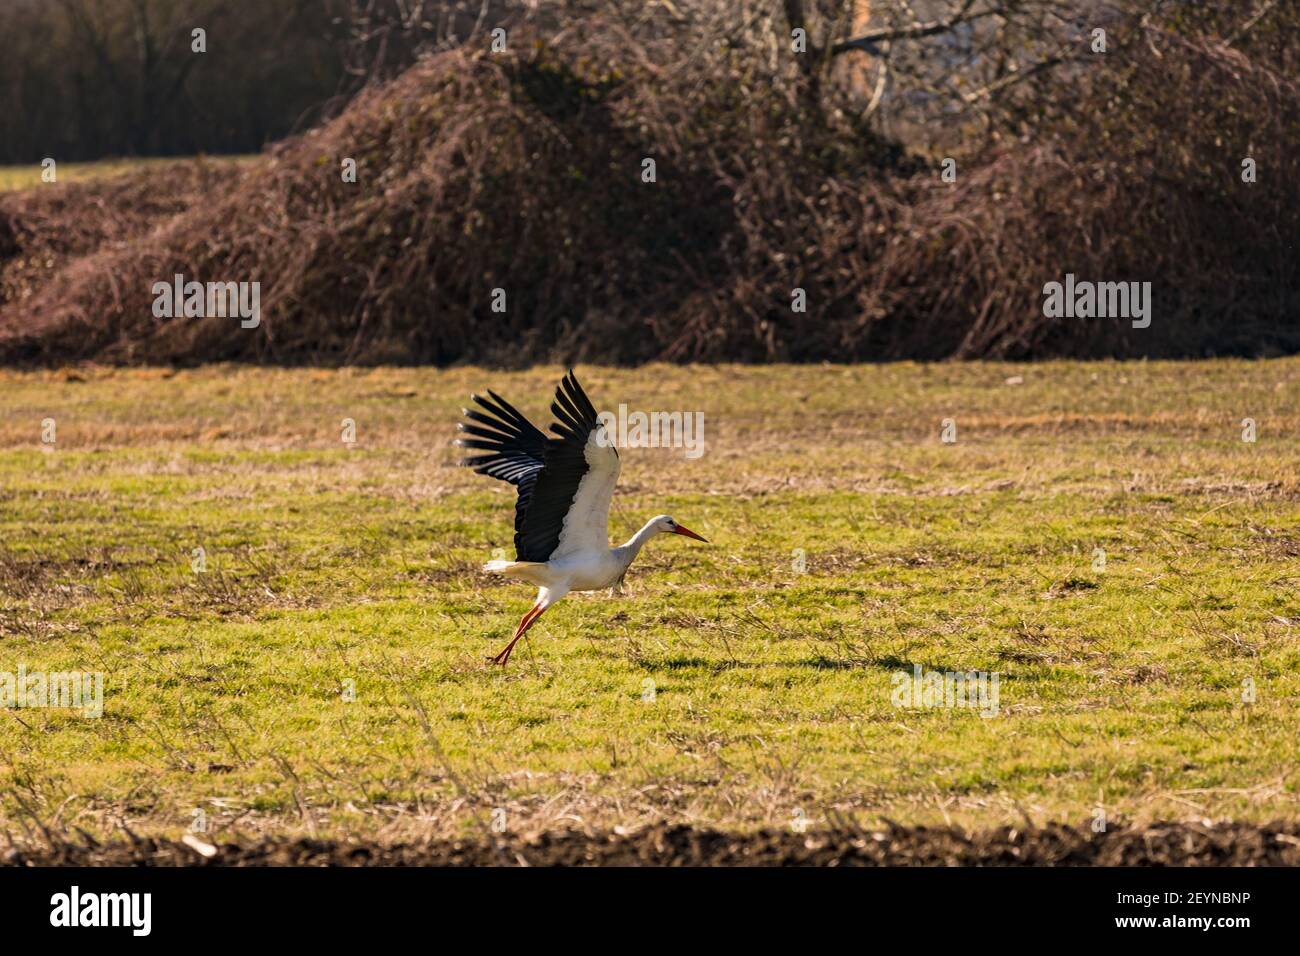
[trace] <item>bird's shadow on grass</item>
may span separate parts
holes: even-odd
[[[905,669],[910,671],[916,662],[891,655],[870,658],[864,657],[831,657],[823,655],[816,656],[793,662],[798,666],[819,670],[852,670],[874,668],[893,670]],[[923,669],[932,669],[932,665],[922,664]]]
[[[982,668],[960,667],[938,662],[928,662],[902,658],[896,655],[889,654],[875,657],[829,657],[825,655],[819,655],[794,662],[798,666],[819,670],[843,670],[876,669],[892,671],[904,671],[911,674],[915,666],[920,666],[924,675],[932,672],[949,673],[968,673]],[[1013,676],[1004,672],[1000,675],[1004,679]]]
[[[911,674],[918,663],[924,673],[970,673],[981,668],[960,667],[938,662],[923,662],[891,655],[869,658],[837,658],[820,655],[795,661],[780,662],[768,661],[721,660],[692,655],[674,655],[656,658],[640,657],[637,661],[638,665],[648,670],[681,671],[696,669],[708,670],[716,673],[733,669],[752,669],[795,666],[817,670],[845,671],[874,669]],[[1015,675],[1000,671],[1001,680],[1014,679]]]
[[[716,672],[732,669],[761,667],[761,663],[735,660],[720,660],[694,656],[678,655],[659,658],[642,657],[637,661],[640,666],[653,670],[679,671],[697,668],[710,670]]]

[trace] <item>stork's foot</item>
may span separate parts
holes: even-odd
[[[515,645],[523,634],[519,634],[500,652],[495,656],[488,658],[490,662],[501,666],[505,666]]]
[[[539,604],[533,607],[522,619],[511,641],[499,654],[487,659],[492,663],[504,666],[508,661],[514,647],[532,625],[541,615],[546,608]]]

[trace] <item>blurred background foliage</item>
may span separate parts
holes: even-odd
[[[971,136],[1001,137],[1072,108],[1070,97],[1043,97],[1053,75],[1069,71],[1087,51],[1078,40],[1094,28],[1117,25],[1133,14],[1193,36],[1212,32],[1228,38],[1285,73],[1295,76],[1300,11],[1288,0],[838,0],[280,0],[6,0],[0,7],[0,94],[8,101],[0,116],[0,163],[33,163],[51,155],[67,162],[112,157],[251,152],[338,112],[365,84],[390,78],[427,53],[467,43],[487,43],[494,27],[551,35],[597,16],[620,30],[625,63],[632,65],[669,41],[701,83],[776,84],[915,148],[946,148]],[[192,30],[206,30],[207,53],[191,53]],[[806,31],[806,54],[791,56],[794,29]],[[864,36],[876,38],[865,48],[851,45]]]
[[[1257,354],[1300,349],[1300,153],[1300,5],[1291,0],[1067,0],[318,0],[18,0],[0,8],[0,85],[18,104],[0,112],[0,147],[11,161],[266,151],[243,175],[209,167],[0,196],[0,361],[194,362],[217,358],[290,363],[779,360]],[[171,274],[262,277],[266,321],[250,336],[225,319],[155,323],[147,294],[155,278]],[[1137,332],[1124,317],[1093,321],[1043,316],[1042,287],[1069,272],[1095,282],[1152,282],[1158,318]],[[340,182],[340,158],[357,160],[358,182]],[[640,181],[645,158],[656,159],[659,187]],[[510,291],[508,314],[490,309],[496,288]],[[205,29],[208,53],[191,53],[191,30]],[[792,311],[793,289],[806,293],[806,312]]]

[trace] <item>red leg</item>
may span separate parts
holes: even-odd
[[[507,663],[514,646],[546,609],[539,604],[534,606],[522,619],[511,641],[500,653],[488,660],[492,662],[503,666]]]

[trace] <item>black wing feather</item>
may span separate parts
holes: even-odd
[[[471,423],[458,425],[459,430],[473,437],[459,440],[458,444],[462,447],[485,451],[490,453],[461,460],[460,464],[476,471],[518,486],[544,468],[547,441],[546,436],[507,402],[489,390],[490,400],[474,394],[470,399],[490,414],[465,408],[464,413]]]
[[[460,464],[517,486],[515,546],[518,561],[546,561],[557,548],[566,515],[589,468],[584,452],[591,433],[597,426],[597,413],[571,369],[557,388],[551,410],[558,420],[549,427],[556,438],[548,438],[507,402],[489,390],[490,400],[473,395],[473,401],[490,414],[467,409],[464,414],[473,422],[458,427],[473,438],[460,440],[460,445],[490,453],[466,459]]]

